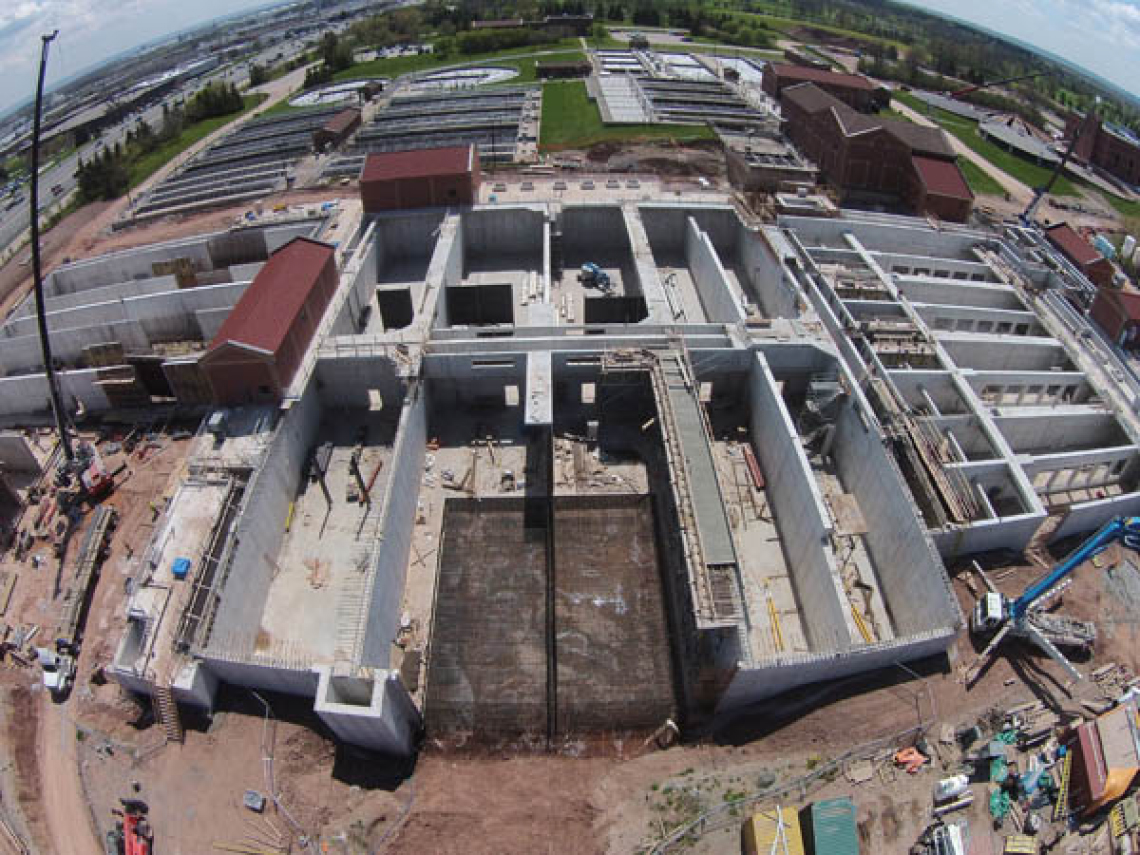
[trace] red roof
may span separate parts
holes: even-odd
[[[352,127],[360,118],[360,111],[353,109],[347,109],[338,113],[329,119],[327,123],[323,126],[322,130],[335,134],[343,133]]]
[[[872,90],[876,87],[870,80],[860,75],[836,72],[829,70],[789,64],[773,63],[769,66],[778,78],[834,85],[857,89]]]
[[[1133,321],[1140,320],[1140,292],[1099,288],[1096,293],[1095,302],[1109,302],[1127,319]]]
[[[474,145],[368,154],[360,181],[365,182],[450,175],[472,172],[474,160]]]
[[[1072,261],[1076,264],[1083,267],[1094,263],[1102,259],[1102,255],[1074,229],[1066,223],[1059,223],[1045,229],[1047,237]]]
[[[974,196],[956,162],[913,155],[912,161],[928,193],[945,197],[972,200]]]
[[[335,250],[331,245],[303,237],[296,237],[275,251],[256,276],[226,319],[206,351],[211,353],[226,343],[234,343],[276,354]]]

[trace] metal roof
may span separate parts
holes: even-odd
[[[813,843],[812,850],[816,855],[859,855],[859,838],[856,820],[856,812],[852,800],[846,797],[817,801],[810,806],[810,830],[807,835]]]
[[[428,149],[408,150],[368,154],[361,178],[361,182],[367,182],[471,173],[474,162],[474,145],[468,145]]]
[[[1060,223],[1045,228],[1046,237],[1053,243],[1072,261],[1081,267],[1100,261],[1103,257],[1092,245],[1081,237],[1079,233],[1066,223]]]
[[[221,326],[208,348],[207,355],[228,344],[271,354],[276,354],[325,268],[333,257],[334,248],[330,245],[304,237],[296,237],[275,251],[259,272]]]
[[[984,121],[979,124],[978,128],[980,133],[985,137],[991,137],[1006,145],[1045,163],[1052,164],[1059,163],[1060,158],[1048,145],[1035,137],[1020,131],[1001,122]]]
[[[335,115],[326,122],[322,128],[324,131],[336,134],[340,134],[351,128],[353,124],[360,120],[361,114],[359,110],[353,109],[345,109]]]
[[[915,155],[911,158],[919,177],[929,193],[954,198],[972,200],[974,196],[957,164],[953,161],[942,160]]]
[[[819,69],[789,64],[771,63],[768,66],[779,79],[804,81],[855,89],[872,90],[876,87],[869,79],[860,75],[836,72],[824,69]]]

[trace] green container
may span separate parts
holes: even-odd
[[[809,855],[859,855],[860,850],[855,807],[850,798],[844,797],[814,803],[804,810],[805,841]]]

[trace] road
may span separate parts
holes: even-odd
[[[948,138],[956,153],[968,159],[999,183],[1017,204],[1021,206],[1027,205],[1032,198],[1033,190],[1025,184],[997,167],[984,157],[976,152],[952,134],[946,133]],[[897,100],[892,100],[890,107],[917,124],[929,127],[940,127],[937,123]]]
[[[101,137],[86,144],[56,164],[41,173],[39,185],[40,218],[47,216],[55,203],[66,201],[77,188],[75,173],[80,159],[87,159],[97,154],[104,148],[124,140],[128,129],[143,119],[154,128],[161,124],[164,104],[176,105],[184,102],[210,83],[219,81],[233,82],[240,90],[249,84],[249,67],[254,64],[267,65],[291,59],[310,46],[306,42],[292,40],[284,44],[273,45],[252,56],[233,65],[222,67],[200,78],[188,82],[139,114],[132,114],[117,125],[104,132]],[[26,184],[19,192],[26,199],[9,210],[0,211],[0,265],[20,246],[29,228],[30,201]],[[292,73],[287,76],[294,86],[299,86],[304,79]],[[51,189],[56,186],[62,187],[60,194],[54,194]]]
[[[77,741],[75,729],[67,715],[67,706],[52,702],[45,691],[43,718],[39,730],[38,758],[43,791],[47,796],[42,801],[54,855],[103,855],[105,849],[97,837],[97,830],[92,827],[90,811],[82,792],[77,763]]]

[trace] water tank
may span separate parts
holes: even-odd
[[[1122,249],[1122,258],[1129,259],[1133,256],[1136,248],[1136,238],[1129,234],[1124,239]]]
[[[1106,258],[1110,259],[1114,258],[1116,253],[1115,249],[1109,240],[1102,234],[1097,234],[1093,241],[1095,248]]]

